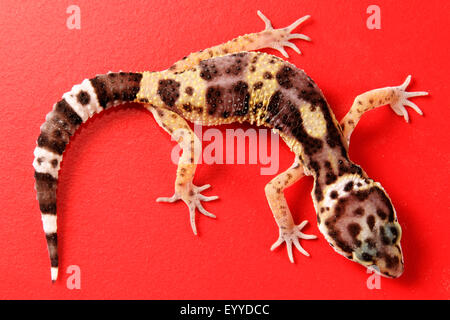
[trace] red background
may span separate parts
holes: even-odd
[[[0,5],[0,61],[2,97],[0,124],[1,217],[0,230],[0,298],[75,298],[292,299],[343,298],[382,299],[449,298],[450,286],[449,247],[449,129],[450,110],[448,98],[449,50],[448,1],[436,1],[188,1],[181,3],[162,1],[25,1],[1,0]],[[200,165],[195,180],[196,185],[212,184],[206,195],[220,195],[220,200],[205,204],[206,208],[218,216],[216,220],[197,215],[198,237],[192,235],[185,203],[157,204],[155,198],[172,194],[176,167],[169,159],[174,144],[145,109],[130,105],[105,112],[82,126],[67,149],[61,171],[58,193],[58,218],[61,260],[60,278],[54,285],[50,283],[49,262],[34,186],[32,162],[35,142],[45,115],[64,92],[87,77],[110,71],[162,70],[187,54],[231,39],[239,35],[262,30],[263,24],[256,14],[257,8],[266,14],[276,27],[284,27],[305,14],[312,14],[312,19],[299,30],[313,39],[312,43],[296,41],[304,54],[300,56],[289,49],[290,61],[303,69],[319,84],[338,118],[343,117],[358,94],[377,87],[401,84],[408,74],[414,75],[410,90],[428,90],[431,96],[413,99],[426,114],[422,118],[410,109],[411,123],[407,124],[386,106],[364,116],[353,135],[350,153],[353,160],[364,168],[372,178],[381,182],[392,198],[402,226],[406,271],[400,279],[381,279],[381,290],[370,290],[365,286],[368,275],[362,267],[334,253],[318,231],[310,193],[313,181],[307,177],[286,191],[286,195],[297,224],[307,218],[311,223],[304,232],[320,235],[318,240],[301,242],[312,257],[307,258],[295,251],[295,265],[289,262],[284,246],[273,253],[268,250],[279,234],[264,196],[264,186],[272,177],[259,175],[260,165]],[[381,7],[382,30],[368,30],[366,9],[371,3]],[[68,30],[66,9],[72,3],[81,7],[81,30]],[[81,290],[66,289],[68,265],[79,265],[81,269]],[[287,168],[293,159],[290,150],[280,143],[280,170]]]

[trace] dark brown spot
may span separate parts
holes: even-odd
[[[187,104],[183,104],[183,109],[188,112],[191,112],[192,111],[192,107],[188,102]]]
[[[398,257],[396,256],[391,256],[388,254],[384,254],[384,259],[386,263],[386,266],[388,269],[395,268],[397,267],[400,261]]]
[[[187,88],[186,86],[185,93],[188,94],[189,96],[193,96],[192,95],[194,91],[192,87],[188,86]]]
[[[354,215],[359,216],[363,216],[365,212],[365,211],[362,207],[358,207],[358,208],[354,210]]]
[[[263,86],[263,82],[261,81],[256,82],[253,86],[254,90],[258,90],[262,88]]]
[[[290,89],[293,86],[291,81],[291,77],[295,77],[295,73],[293,69],[291,67],[285,66],[281,68],[276,75],[277,80],[280,85],[281,86],[286,89]]]
[[[350,223],[347,227],[348,232],[350,233],[351,237],[355,239],[359,233],[360,233],[361,229],[360,225],[356,223]]]
[[[337,180],[337,176],[332,172],[327,172],[325,176],[325,183],[328,185],[333,183]]]
[[[377,215],[383,220],[385,220],[387,218],[387,214],[382,210],[378,208],[376,212]]]
[[[163,102],[167,105],[171,107],[173,107],[175,103],[179,97],[179,91],[180,83],[174,80],[170,79],[165,79],[163,80],[159,80],[158,84],[158,88],[157,92]]]
[[[373,215],[369,215],[366,220],[368,227],[369,225],[370,230],[374,230],[373,229],[375,225],[375,217]]]
[[[265,80],[266,79],[272,79],[273,77],[271,73],[269,72],[265,72],[263,76]]]
[[[335,190],[334,190],[330,193],[330,197],[333,199],[339,198],[338,197],[338,192]]]
[[[90,101],[90,95],[85,91],[82,90],[78,93],[77,98],[78,102],[83,105],[87,105]]]
[[[371,192],[371,189],[368,190],[358,191],[355,193],[356,198],[360,201],[363,201],[367,199]]]
[[[352,190],[353,188],[353,183],[354,185],[353,181],[350,181],[345,185],[344,190],[344,191],[348,192]]]

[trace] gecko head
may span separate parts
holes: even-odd
[[[326,189],[319,213],[319,228],[331,245],[337,252],[366,267],[374,269],[384,276],[392,278],[399,277],[403,271],[403,259],[400,241],[402,232],[396,216],[395,210],[387,194],[380,184],[370,179],[356,175],[344,175]]]

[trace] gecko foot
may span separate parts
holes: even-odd
[[[316,239],[318,236],[301,233],[301,229],[309,222],[306,220],[301,223],[288,231],[284,229],[279,228],[279,237],[277,241],[272,245],[271,250],[272,251],[282,244],[285,241],[289,258],[292,263],[294,263],[292,248],[292,244],[303,254],[306,256],[309,256],[309,253],[301,247],[298,239]]]
[[[416,104],[408,100],[408,98],[419,96],[423,96],[428,95],[428,92],[421,91],[415,92],[407,92],[405,91],[409,84],[411,80],[411,75],[408,76],[403,84],[394,88],[398,91],[399,97],[395,103],[391,104],[391,107],[398,116],[403,116],[406,122],[409,122],[409,116],[407,111],[404,106],[408,106],[415,110],[418,114],[423,115],[423,113]]]
[[[278,29],[274,29],[270,21],[262,12],[258,10],[257,12],[258,16],[262,19],[265,24],[265,31],[272,31],[274,37],[273,42],[269,43],[265,47],[274,49],[279,51],[284,57],[289,58],[289,56],[283,47],[289,47],[299,54],[301,54],[301,52],[297,46],[289,40],[296,39],[302,39],[308,41],[312,41],[309,37],[303,34],[296,33],[292,34],[290,33],[303,22],[310,18],[310,15],[307,15],[297,20],[293,23],[287,27]]]
[[[217,217],[203,208],[201,201],[205,201],[206,202],[218,199],[218,196],[205,196],[200,193],[210,187],[209,183],[200,187],[196,186],[190,183],[181,188],[176,188],[175,194],[171,197],[161,197],[156,199],[157,202],[167,202],[172,203],[181,199],[186,203],[189,209],[191,227],[195,235],[197,235],[197,232],[195,220],[195,210],[197,209],[204,215],[213,218]]]

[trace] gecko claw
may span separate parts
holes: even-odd
[[[428,92],[423,91],[411,92],[407,92],[405,91],[409,84],[411,80],[411,75],[408,75],[403,84],[394,88],[398,93],[398,98],[396,102],[390,105],[391,107],[396,114],[400,116],[403,116],[406,122],[409,122],[409,116],[405,106],[411,107],[415,111],[419,114],[423,116],[423,113],[417,105],[412,102],[408,100],[408,98],[428,95]]]
[[[296,226],[287,232],[286,229],[279,229],[279,237],[276,242],[272,245],[270,250],[272,251],[279,247],[285,241],[289,259],[293,264],[294,262],[292,247],[292,243],[296,247],[298,251],[299,251],[306,256],[310,256],[308,252],[300,245],[299,239],[314,239],[318,238],[314,235],[305,234],[301,232],[302,228],[308,223],[307,219],[300,224]]]
[[[266,47],[274,49],[280,52],[284,57],[289,58],[289,56],[283,47],[289,47],[299,54],[302,54],[298,47],[294,44],[289,41],[295,39],[300,39],[308,41],[311,41],[311,38],[303,34],[296,33],[292,34],[290,33],[302,23],[312,16],[308,15],[298,19],[287,27],[278,29],[274,29],[270,21],[262,12],[258,10],[257,12],[258,16],[262,19],[265,24],[265,31],[271,31],[275,32],[275,40],[271,43],[266,46]]]
[[[201,203],[201,201],[209,202],[215,200],[219,198],[218,196],[205,196],[199,193],[211,187],[209,184],[204,185],[200,187],[196,186],[190,183],[181,188],[176,188],[175,194],[171,197],[161,197],[156,199],[157,202],[165,202],[172,203],[181,199],[186,203],[189,209],[190,221],[191,226],[194,234],[197,235],[197,231],[195,219],[195,214],[196,208],[202,214],[211,218],[216,218],[216,216],[205,209]]]

